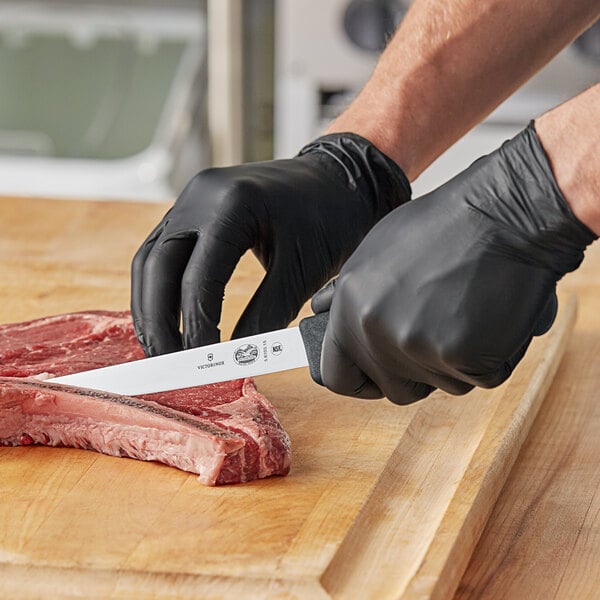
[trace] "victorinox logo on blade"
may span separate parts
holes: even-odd
[[[226,362],[223,360],[219,360],[215,361],[214,353],[210,352],[205,356],[208,362],[201,364],[195,366],[199,370],[203,370],[215,367],[223,366]]]
[[[239,365],[249,365],[254,363],[258,359],[259,353],[259,349],[257,345],[251,344],[245,344],[236,348],[233,355],[235,362]]]

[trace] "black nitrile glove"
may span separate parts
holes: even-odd
[[[410,199],[410,186],[401,169],[364,138],[353,134],[331,134],[319,138],[302,149],[296,158],[206,170],[194,177],[136,254],[132,267],[132,313],[137,337],[149,356],[219,341],[219,324],[225,287],[240,257],[251,248],[266,270],[266,275],[240,318],[233,335],[237,337],[285,327],[293,320],[304,303],[338,271],[372,226],[391,210]],[[183,335],[179,331],[180,315],[183,323]]]
[[[330,311],[321,357],[321,377],[326,387],[341,394],[364,398],[388,397],[394,403],[407,404],[427,396],[436,387],[453,394],[464,394],[474,386],[493,387],[506,380],[527,349],[532,337],[544,333],[552,324],[556,310],[555,284],[564,274],[579,267],[585,247],[597,237],[573,215],[559,189],[532,124],[527,129],[435,191],[393,211],[373,228],[343,267],[337,280],[313,297],[312,305],[314,312]]]

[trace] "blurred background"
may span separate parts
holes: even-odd
[[[388,36],[402,19],[410,0],[64,0],[0,1],[0,195],[11,195],[159,201],[174,198],[195,173],[208,166],[291,156],[322,131],[328,121],[338,115],[366,81]],[[416,195],[429,191],[524,127],[530,119],[600,80],[600,25],[596,24],[422,174],[413,187]]]

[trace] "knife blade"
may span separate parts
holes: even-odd
[[[322,385],[320,370],[321,347],[329,316],[327,312],[302,319],[298,327],[292,327],[158,356],[48,379],[48,382],[99,390],[122,395],[132,396],[185,388],[277,372],[308,366],[313,380]]]

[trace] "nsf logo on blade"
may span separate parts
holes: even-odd
[[[238,347],[234,352],[233,358],[238,365],[249,365],[254,363],[258,359],[259,353],[259,349],[257,345],[251,344],[245,344]]]

